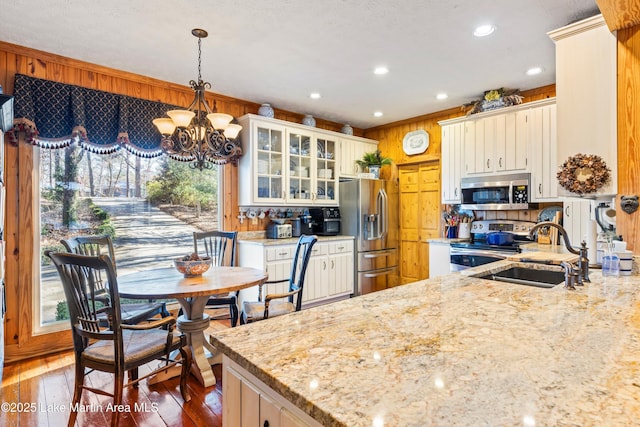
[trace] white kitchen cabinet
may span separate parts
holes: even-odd
[[[557,148],[558,144],[556,126],[557,121],[556,116],[556,107],[555,103],[550,103],[546,105],[538,106],[529,110],[529,136],[534,158],[533,157],[532,186],[531,202],[548,202],[559,201],[558,197],[557,164]]]
[[[563,217],[562,224],[566,231],[572,246],[579,247],[582,241],[587,241],[587,229],[590,223],[591,217],[591,201],[578,199],[567,199],[563,201]]]
[[[319,305],[340,299],[348,298],[354,291],[354,243],[352,238],[316,242],[312,250],[312,254],[307,269],[302,300],[303,308]],[[268,272],[269,281],[285,279],[289,278],[291,270],[291,263],[295,252],[296,244],[291,241],[283,244],[261,244],[260,241],[240,240],[238,244],[239,265],[249,267],[263,269]],[[288,291],[288,282],[264,285],[263,295],[270,293],[283,293]],[[257,287],[240,291],[240,307],[243,300],[257,300]]]
[[[240,158],[238,166],[238,198],[240,206],[313,206],[336,206],[338,202],[338,177],[340,157],[339,133],[318,130],[304,125],[249,114],[238,119],[243,128],[240,135],[244,155]]]
[[[442,127],[442,151],[441,158],[442,180],[442,203],[447,204],[458,204],[461,200],[461,192],[460,187],[461,181],[463,137],[464,137],[464,123],[459,122],[448,124],[446,122],[439,122]]]
[[[340,140],[340,158],[339,175],[345,177],[356,177],[359,172],[367,172],[360,169],[355,160],[360,160],[365,153],[377,151],[378,143],[379,142],[362,138],[350,136],[343,136]]]
[[[350,240],[338,242],[331,242],[328,244],[329,250],[329,254],[327,258],[329,271],[328,280],[329,289],[328,294],[334,297],[346,296],[354,293],[354,276],[353,272],[354,264],[354,242]]]
[[[448,274],[450,273],[450,245],[448,242],[436,241],[429,241],[429,278],[432,278]]]
[[[611,181],[591,196],[612,195],[617,194],[617,97],[616,74],[617,42],[615,34],[610,32],[602,16],[597,15],[548,33],[556,45],[556,90],[558,126],[557,131],[559,144],[557,150],[558,164],[562,165],[568,158],[579,153],[599,155],[611,170]],[[560,196],[577,196],[560,187]]]
[[[223,356],[223,427],[294,427],[321,426],[317,422],[261,381],[225,356]]]
[[[470,176],[478,174],[491,174],[495,172],[524,171],[528,169],[528,147],[526,111],[511,111],[504,113],[489,112],[478,118],[470,118],[464,121],[464,163],[463,176]]]

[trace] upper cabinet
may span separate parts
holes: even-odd
[[[346,145],[367,143],[366,148],[377,147],[377,142],[276,119],[249,114],[238,119],[243,128],[240,135],[244,154],[239,161],[238,170],[239,206],[279,206],[288,205],[311,206],[338,206],[338,180],[343,168],[347,168],[350,175],[355,175],[353,166],[345,164],[341,157]],[[352,163],[363,155],[363,148],[353,152]]]
[[[461,200],[461,191],[460,187],[461,183],[462,156],[464,144],[465,123],[459,121],[454,123],[444,124],[446,122],[440,122],[442,129],[441,179],[442,183],[442,203],[447,204],[458,204]]]
[[[475,118],[470,118],[465,122],[464,145],[463,155],[464,159],[464,166],[462,172],[464,176],[496,172],[526,170],[529,166],[529,155],[527,134],[526,111],[511,111],[503,113],[496,114]]]
[[[531,177],[532,190],[531,195],[532,202],[553,202],[558,201],[557,158],[557,109],[555,103],[548,102],[527,111],[527,118],[529,144],[532,148],[533,154],[533,165]]]
[[[518,172],[531,172],[532,182],[532,201],[557,201],[556,121],[555,98],[550,98],[501,109],[439,122],[442,129],[442,202],[446,204],[460,204],[460,186],[462,177],[497,175]]]
[[[376,151],[378,147],[378,142],[373,140],[350,136],[341,136],[340,163],[340,175],[344,177],[355,177],[358,173],[367,171],[360,170],[360,167],[356,164],[356,160],[360,160],[365,153]]]
[[[617,126],[616,51],[617,45],[616,36],[609,31],[601,14],[575,23],[549,33],[556,45],[556,73],[558,164],[562,165],[568,158],[577,154],[596,154],[604,160],[611,171],[611,181],[595,194],[589,196],[613,195],[617,193]],[[560,195],[575,196],[561,188],[559,188]]]

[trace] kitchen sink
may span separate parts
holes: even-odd
[[[490,280],[540,287],[547,288],[551,288],[566,281],[564,272],[529,268],[523,267],[513,267],[502,271],[481,276],[479,278]]]

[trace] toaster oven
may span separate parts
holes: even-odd
[[[292,237],[292,224],[279,224],[272,222],[267,225],[266,230],[266,238],[273,239],[283,239]]]

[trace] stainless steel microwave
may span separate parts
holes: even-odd
[[[505,210],[528,209],[530,206],[530,190],[531,186],[529,173],[463,178],[461,184],[461,192],[462,196],[461,205],[461,209],[480,210]]]

